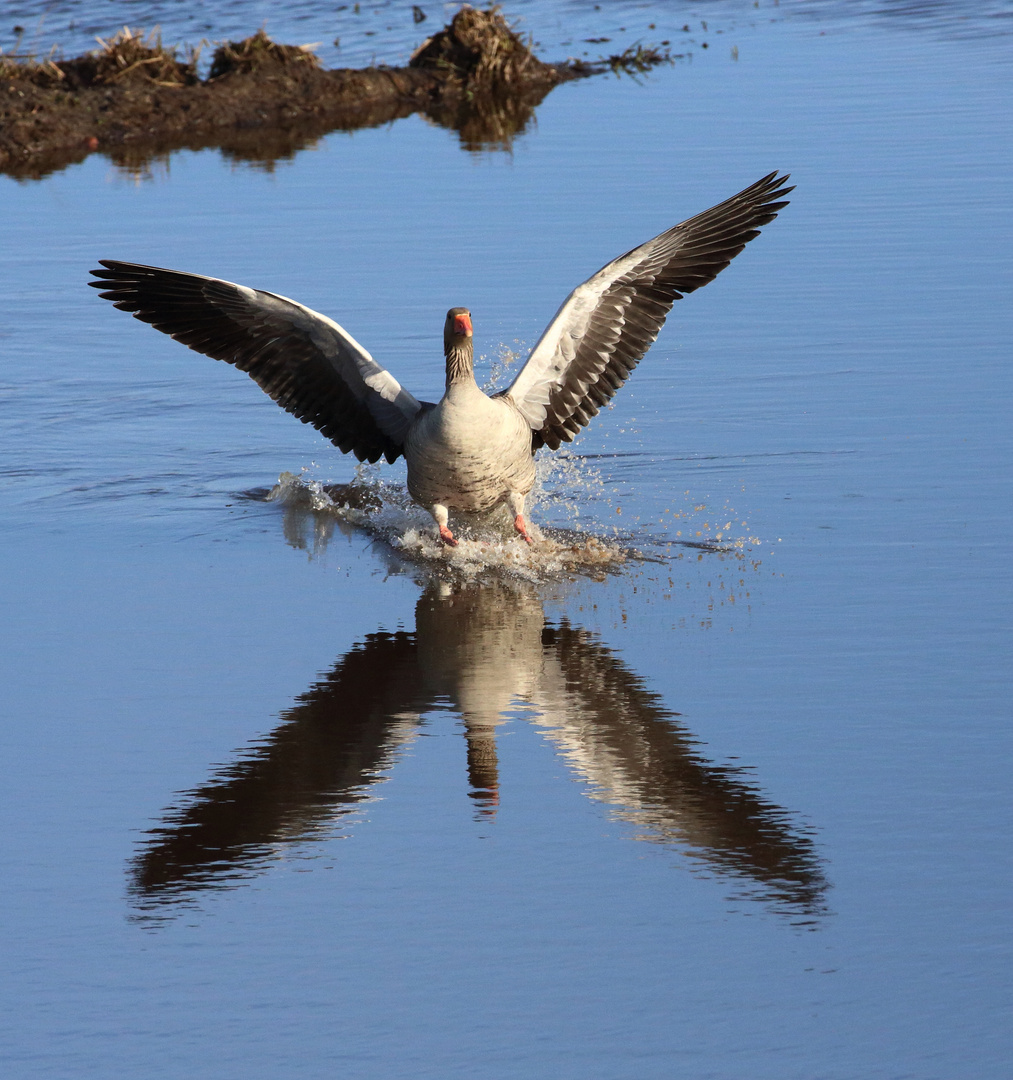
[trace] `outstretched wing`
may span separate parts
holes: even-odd
[[[524,367],[502,395],[512,400],[533,429],[535,446],[546,445],[553,449],[573,437],[609,401],[653,343],[676,299],[710,282],[787,203],[782,197],[794,188],[784,186],[788,178],[775,172],[716,206],[681,223],[614,260],[571,293],[534,348]]]
[[[103,268],[92,271],[91,287],[103,290],[99,295],[196,351],[231,364],[250,375],[272,399],[303,422],[313,425],[344,452],[373,463],[384,455],[392,463],[402,452],[405,433],[422,406],[339,325],[326,317],[285,297],[205,276],[111,260],[100,260]]]

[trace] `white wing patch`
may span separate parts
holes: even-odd
[[[615,268],[621,259],[603,269],[571,293],[534,347],[525,365],[505,394],[511,399],[534,430],[539,430],[546,420],[549,398],[552,388],[560,382],[568,366],[574,359],[591,317],[602,295],[619,273]]]
[[[326,316],[280,294],[258,293],[241,286],[244,292],[256,298],[267,296],[293,306],[301,313],[314,341],[335,367],[345,382],[360,400],[365,399],[370,412],[381,426],[396,438],[402,438],[408,425],[421,408],[418,400],[399,383],[394,376],[376,362],[366,348],[338,323]],[[365,392],[358,390],[354,379],[350,378],[349,360],[353,365],[363,390],[369,390],[378,395],[381,401],[370,398]],[[325,327],[330,333],[325,335],[320,331]]]

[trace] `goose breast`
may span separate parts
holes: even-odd
[[[437,406],[420,415],[409,431],[405,445],[405,456],[408,468],[408,489],[413,499],[425,507],[439,504],[465,512],[483,512],[506,500],[511,493],[527,494],[533,486],[535,475],[530,426],[513,404],[501,398],[491,399],[476,387],[459,390],[455,386]]]

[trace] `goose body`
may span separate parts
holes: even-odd
[[[438,405],[422,411],[407,433],[404,450],[408,473],[407,482],[410,496],[433,514],[445,542],[454,543],[448,525],[449,509],[470,513],[485,512],[506,500],[514,510],[515,526],[522,537],[529,539],[523,520],[523,501],[534,485],[535,473],[531,429],[515,405],[506,397],[489,397],[478,387],[471,372],[450,385]]]
[[[89,284],[101,290],[101,296],[191,348],[244,370],[281,406],[320,431],[342,450],[366,461],[406,459],[410,496],[431,513],[446,544],[457,543],[448,524],[450,511],[481,512],[506,502],[514,512],[517,534],[531,543],[524,519],[524,500],[534,484],[534,453],[541,445],[554,449],[571,440],[615,393],[655,340],[675,300],[711,281],[785,204],[787,177],[772,173],[724,202],[679,224],[607,264],[570,294],[535,346],[513,383],[499,394],[487,396],[474,381],[471,315],[467,308],[451,308],[445,322],[446,391],[438,404],[418,401],[336,322],[288,298],[202,275],[104,259]]]

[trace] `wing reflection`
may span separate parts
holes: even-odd
[[[276,729],[202,788],[192,791],[150,832],[131,868],[131,893],[138,906],[149,913],[207,888],[227,886],[252,875],[290,844],[334,834],[337,821],[359,807],[395,763],[399,749],[415,735],[424,712],[448,702],[461,716],[467,741],[471,795],[481,816],[493,816],[501,791],[494,733],[509,709],[529,702],[536,722],[588,786],[588,795],[611,806],[613,815],[636,826],[635,838],[673,847],[695,859],[704,869],[735,880],[743,891],[794,916],[818,913],[826,884],[813,842],[785,810],[768,801],[740,769],[707,761],[676,717],[617,656],[587,632],[566,623],[547,625],[536,588],[486,583],[455,588],[433,583],[416,604],[416,633],[372,634],[347,653],[283,715]]]
[[[133,862],[131,891],[141,900],[155,901],[177,898],[194,889],[225,884],[250,875],[286,841],[308,839],[319,825],[355,810],[393,762],[397,749],[412,737],[421,714],[432,702],[422,700],[414,634],[371,634],[336,663],[331,671],[281,715],[282,723],[250,753],[224,769],[207,785],[186,794],[184,807],[167,812],[163,825],[150,831],[144,850]]]
[[[792,825],[790,813],[766,800],[741,767],[714,764],[699,753],[696,742],[639,677],[587,633],[564,624],[544,631],[546,661],[539,702],[543,711],[539,722],[572,766],[589,782],[591,796],[617,808],[614,815],[638,826],[637,838],[677,846],[710,868],[760,885],[765,898],[796,912],[817,912],[826,883],[812,840]]]

